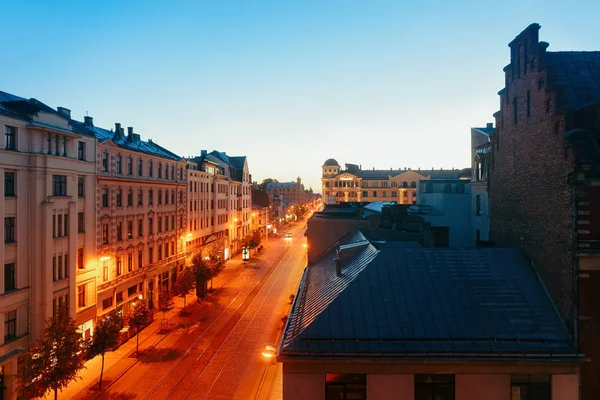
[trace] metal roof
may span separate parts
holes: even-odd
[[[110,140],[119,147],[130,150],[144,153],[176,161],[182,160],[182,158],[159,145],[151,141],[135,140],[129,140],[126,135],[122,135],[116,136],[114,132],[98,127],[94,126],[92,127],[97,139],[101,143]]]
[[[335,248],[306,268],[280,346],[280,356],[336,356],[371,357],[374,353],[381,356],[408,357],[434,353],[446,356],[459,353],[476,357],[484,354],[496,356],[517,355],[521,357],[542,358],[549,354],[559,357],[573,356],[575,349],[565,327],[538,276],[519,250],[510,248],[454,249],[385,246],[378,250],[370,246],[342,267],[342,275],[338,277],[332,260]],[[358,232],[338,245],[364,240],[364,235]]]

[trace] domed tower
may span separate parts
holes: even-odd
[[[339,164],[335,159],[331,158],[324,162],[324,164],[322,167],[322,175],[323,177],[328,176],[333,176],[339,173],[340,169],[341,168]]]

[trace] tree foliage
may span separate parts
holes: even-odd
[[[198,298],[204,297],[204,294],[206,286],[206,282],[211,279],[212,273],[210,269],[206,264],[206,260],[200,251],[193,256],[192,261],[191,269],[193,273],[196,283],[196,294]]]
[[[148,324],[151,315],[151,311],[147,307],[144,301],[140,300],[135,303],[134,309],[129,321],[130,328],[135,329],[136,333],[136,354],[140,355],[139,354],[139,334],[140,330]]]
[[[260,190],[265,191],[266,191],[266,188],[269,183],[274,183],[278,182],[278,180],[273,178],[265,178],[267,179],[263,179],[263,180],[258,186]]]
[[[55,310],[55,315],[46,320],[46,326],[40,339],[36,340],[25,359],[21,376],[25,398],[44,397],[49,391],[53,391],[55,400],[60,390],[67,386],[69,382],[78,377],[78,372],[84,367],[86,342],[78,331],[74,320],[70,318],[67,307],[63,306]]]
[[[184,310],[186,306],[186,297],[193,288],[196,282],[196,277],[192,268],[185,268],[182,272],[177,278],[176,282],[173,286],[173,292],[177,295],[183,298],[184,302]]]
[[[115,309],[107,314],[101,319],[97,320],[93,336],[88,345],[87,352],[88,360],[100,354],[102,358],[102,364],[100,373],[99,386],[100,390],[102,387],[102,381],[104,366],[104,361],[105,353],[109,351],[114,351],[119,346],[120,332],[121,328],[120,317]]]
[[[163,319],[166,318],[165,314],[171,310],[173,309],[174,305],[171,293],[170,292],[165,290],[159,293],[158,302],[158,310],[163,313]]]
[[[250,248],[254,248],[260,245],[261,241],[261,235],[260,231],[257,230],[253,232],[249,239],[248,244]]]

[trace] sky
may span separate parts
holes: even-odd
[[[92,115],[95,125],[110,129],[117,121],[183,157],[198,155],[202,149],[223,151],[230,155],[246,155],[253,180],[295,181],[299,176],[307,188],[320,192],[321,167],[326,159],[362,165],[362,169],[414,168],[462,168],[470,166],[470,128],[491,122],[500,105],[497,93],[504,85],[503,67],[509,63],[508,43],[532,22],[541,24],[540,40],[551,43],[548,50],[600,50],[599,0],[568,2],[551,0],[537,1],[357,1],[353,0],[251,1],[115,1],[1,0],[0,9],[3,22],[3,60],[0,64],[0,90],[28,98],[33,97],[52,107],[62,106],[71,109],[74,120]]]

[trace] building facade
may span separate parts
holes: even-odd
[[[96,197],[96,227],[98,266],[96,271],[98,286],[97,315],[100,316],[114,309],[126,315],[132,312],[134,301],[145,299],[151,309],[157,304],[159,291],[170,289],[178,272],[183,269],[185,262],[185,239],[187,232],[187,181],[186,164],[181,158],[149,140],[144,142],[129,126],[127,136],[119,123],[110,131],[95,126],[89,117],[85,122],[94,131],[98,141],[96,157],[97,190]],[[85,301],[85,296],[79,296],[78,301]],[[85,292],[86,288],[78,287],[78,291]]]
[[[290,205],[297,205],[306,203],[312,201],[312,189],[306,190],[301,182],[301,178],[299,176],[296,182],[271,182],[266,185],[265,189],[268,194],[272,196],[276,196],[285,201]]]
[[[408,169],[400,170],[363,170],[361,166],[353,164],[346,164],[346,169],[342,169],[335,159],[327,159],[322,167],[322,193],[324,204],[336,204],[348,202],[365,202],[394,201],[400,204],[412,204],[416,202],[416,188],[418,179],[458,179],[460,170],[412,170]]]
[[[96,142],[93,134],[73,123],[68,109],[61,107],[55,110],[34,99],[26,99],[0,91],[0,128],[3,134],[0,138],[0,213],[5,226],[0,232],[0,257],[4,271],[0,276],[0,314],[3,319],[0,330],[0,387],[7,398],[14,398],[18,359],[42,333],[46,319],[51,317],[55,308],[66,304],[84,336],[89,336],[94,321],[95,287],[95,222],[94,218],[95,196],[94,191]],[[76,302],[76,286],[91,282],[89,293],[91,304],[81,307]]]
[[[600,285],[600,233],[598,221],[600,206],[600,149],[600,134],[598,114],[600,99],[600,52],[548,52],[548,43],[539,41],[539,24],[532,24],[509,43],[511,63],[504,68],[505,86],[500,92],[500,110],[495,114],[496,130],[491,142],[491,163],[488,177],[490,200],[490,237],[497,245],[520,247],[526,251],[546,285],[571,334],[578,342],[580,352],[584,353],[588,361],[582,365],[582,399],[595,399],[600,391],[600,383],[597,378],[600,371],[600,346],[597,339],[600,335],[600,316],[596,299],[597,289]]]
[[[476,244],[478,245],[489,240],[489,207],[488,184],[488,173],[490,165],[491,137],[495,132],[493,123],[489,123],[484,127],[477,127],[471,128],[471,170],[472,174],[471,179],[471,228],[474,234]]]

